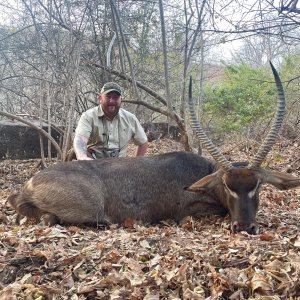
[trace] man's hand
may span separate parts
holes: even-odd
[[[138,146],[136,153],[136,156],[144,156],[146,153],[148,146],[148,141],[143,144]]]
[[[78,134],[75,134],[73,145],[77,160],[93,160],[93,158],[88,157],[87,152],[87,148],[88,138]]]

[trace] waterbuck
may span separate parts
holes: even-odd
[[[46,225],[52,225],[58,222],[66,224],[99,223],[103,224],[120,223],[129,218],[151,223],[170,218],[179,221],[187,216],[199,217],[212,214],[225,214],[229,211],[232,221],[231,228],[232,232],[246,231],[251,234],[258,234],[258,227],[256,221],[256,215],[259,203],[259,189],[262,184],[269,183],[280,189],[288,189],[300,186],[300,179],[287,174],[262,169],[260,165],[273,145],[282,123],[285,107],[285,100],[281,82],[275,68],[271,65],[279,95],[276,117],[271,129],[257,154],[249,164],[241,163],[231,163],[224,157],[205,134],[196,118],[193,108],[191,80],[189,91],[190,112],[192,125],[203,146],[208,150],[216,162],[192,153],[182,152],[167,153],[150,157],[124,158],[107,158],[91,161],[75,161],[56,164],[40,172],[28,181],[19,193],[14,193],[8,198],[8,202],[18,213],[17,221],[22,216],[44,221]]]

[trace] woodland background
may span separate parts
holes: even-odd
[[[200,1],[196,0],[172,1],[103,1],[11,0],[1,4],[0,41],[0,117],[18,116],[19,120],[29,123],[35,119],[48,124],[49,128],[55,126],[62,129],[64,136],[61,145],[53,143],[63,160],[71,143],[73,130],[81,113],[98,103],[97,97],[103,82],[114,80],[125,88],[124,106],[137,114],[142,123],[150,121],[165,121],[179,125],[185,150],[191,150],[192,140],[186,115],[187,85],[191,75],[194,82],[194,97],[201,121],[212,138],[226,138],[226,134],[235,132],[252,137],[264,132],[274,112],[276,94],[268,61],[272,61],[278,69],[286,90],[287,106],[286,126],[299,127],[300,118],[299,89],[300,38],[299,29],[300,15],[297,1]]]
[[[186,0],[176,1],[114,0],[104,1],[10,0],[0,4],[0,116],[3,120],[13,118],[37,129],[43,138],[50,138],[49,146],[57,148],[58,160],[64,160],[72,139],[72,134],[78,118],[83,111],[97,104],[97,95],[104,82],[114,80],[125,88],[124,107],[138,115],[142,123],[162,121],[177,125],[181,131],[182,141],[160,140],[151,142],[147,155],[177,150],[201,150],[189,126],[186,102],[189,77],[193,78],[193,96],[200,120],[207,133],[230,160],[247,160],[255,153],[270,126],[274,112],[277,95],[268,61],[272,61],[278,70],[285,89],[287,108],[284,125],[277,142],[264,164],[270,168],[300,176],[299,145],[300,101],[299,97],[300,69],[300,9],[296,0],[271,1],[212,1]],[[212,216],[201,220],[188,219],[181,225],[168,221],[152,226],[130,222],[104,228],[54,227],[50,228],[28,224],[14,225],[15,214],[6,204],[6,197],[40,169],[42,160],[0,160],[0,235],[0,299],[257,299],[300,299],[300,277],[299,190],[280,192],[269,186],[263,188],[261,194],[261,206],[257,216],[262,233],[255,237],[244,233],[230,234],[229,219]],[[61,143],[57,144],[40,128],[42,123],[50,128],[59,128],[63,135]],[[56,160],[48,158],[48,164]]]

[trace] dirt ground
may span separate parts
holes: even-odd
[[[257,217],[261,233],[255,237],[243,232],[236,234],[230,233],[230,218],[213,216],[197,220],[188,218],[184,224],[178,225],[171,221],[166,221],[153,226],[131,223],[100,228],[69,226],[59,226],[47,227],[36,224],[15,225],[15,212],[6,205],[6,198],[14,190],[20,188],[25,181],[39,171],[38,160],[2,160],[0,164],[0,300],[17,299],[152,299],[300,299],[300,189],[281,191],[267,185],[262,188],[260,208]],[[281,139],[275,146],[264,164],[271,169],[289,173],[300,177],[300,142]],[[240,140],[223,146],[221,150],[228,159],[238,161],[250,159],[258,146],[255,141],[246,141]],[[183,150],[180,144],[170,140],[160,140],[150,143],[148,155]],[[129,153],[133,155],[134,150],[132,146]]]

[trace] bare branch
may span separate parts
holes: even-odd
[[[165,98],[161,96],[152,89],[138,81],[136,81],[137,87],[138,87],[145,91],[156,99],[160,102],[166,106],[167,106],[167,102]],[[87,62],[95,67],[103,69],[105,69],[115,75],[129,82],[132,82],[132,78],[115,70],[113,70],[99,64],[93,62],[85,58],[85,59]]]
[[[0,111],[0,115],[13,119],[17,120],[35,129],[49,140],[50,140],[52,144],[55,148],[60,156],[62,155],[62,152],[59,146],[56,142],[52,137],[51,135],[41,128],[37,126],[31,122],[23,119],[15,115],[10,114],[2,111]]]

